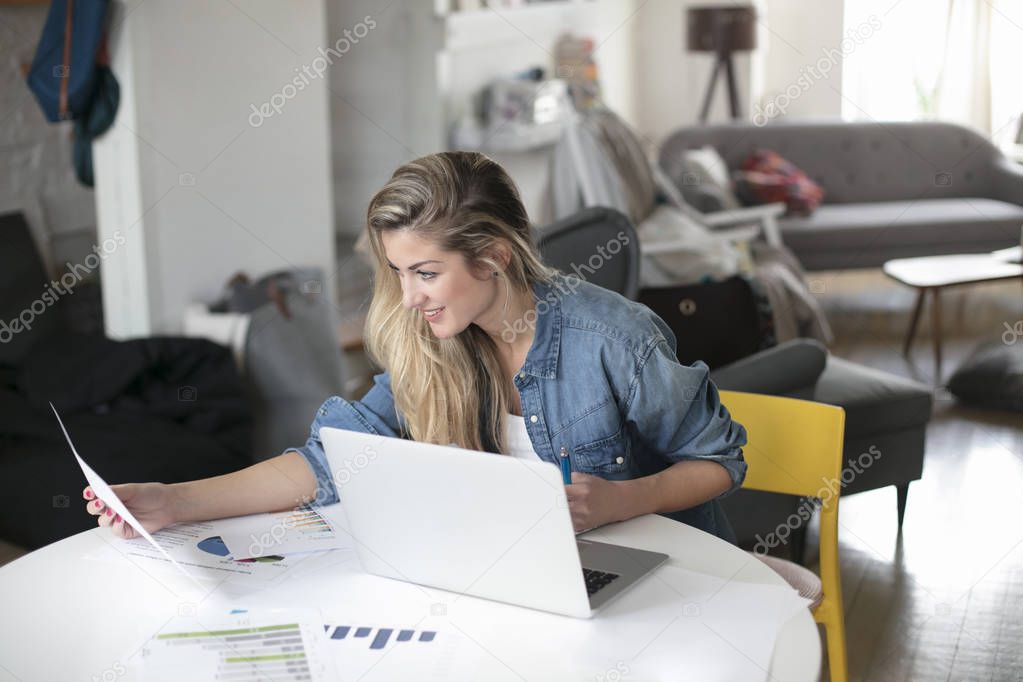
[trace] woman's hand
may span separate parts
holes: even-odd
[[[133,483],[110,486],[125,506],[150,534],[176,522],[173,496],[170,486],[160,483]],[[90,486],[83,489],[83,498],[87,500],[86,509],[91,515],[98,516],[98,526],[109,526],[116,536],[127,539],[138,537],[139,533],[103,502],[97,498]]]
[[[569,508],[575,532],[589,529],[630,518],[626,496],[626,492],[620,483],[606,480],[599,477],[572,471],[572,483],[566,486]]]

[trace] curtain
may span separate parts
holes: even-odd
[[[889,0],[860,0],[846,3],[845,33],[869,26],[874,30],[860,32],[869,36],[846,52],[843,65],[843,118],[847,120],[906,120],[937,119],[969,125],[1001,144],[1015,137],[1023,103],[1023,94],[1018,73],[1023,59],[1023,3],[1019,0],[902,0],[893,6]]]

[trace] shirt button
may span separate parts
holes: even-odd
[[[538,421],[538,417],[535,415],[531,415],[530,418],[531,423],[535,423]]]
[[[517,375],[520,379],[524,379],[526,375],[525,372],[521,372]]]
[[[624,458],[620,456],[616,458],[616,462],[617,464],[621,464],[624,462]]]

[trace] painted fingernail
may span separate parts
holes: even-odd
[[[85,495],[87,499],[92,499],[94,496],[93,492],[89,489],[85,490]]]
[[[123,521],[119,515],[116,515],[114,521],[114,523],[119,523]]]
[[[112,510],[109,508],[107,508],[105,513],[106,513],[107,516],[111,516],[112,514]]]

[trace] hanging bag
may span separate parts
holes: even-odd
[[[96,59],[102,40],[108,0],[53,0],[47,18],[27,80],[48,121],[55,122],[78,118],[87,112],[91,105],[96,84]]]

